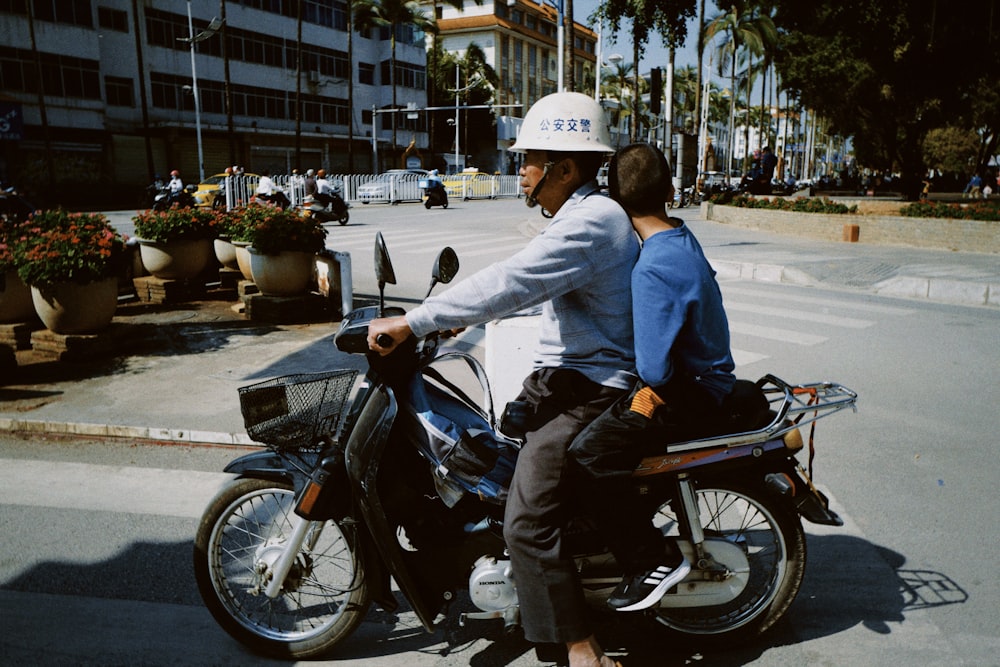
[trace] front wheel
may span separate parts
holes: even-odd
[[[364,618],[370,601],[359,545],[353,533],[332,521],[314,524],[277,597],[272,599],[263,594],[270,572],[293,528],[295,502],[291,486],[258,479],[240,479],[223,488],[211,502],[201,518],[194,545],[194,570],[200,594],[215,619],[231,636],[256,651],[281,658],[306,659],[323,655],[350,635]]]
[[[776,623],[786,612],[799,591],[804,575],[806,552],[805,534],[795,511],[762,489],[721,482],[702,485],[697,491],[699,518],[706,537],[705,548],[708,553],[729,554],[721,557],[721,564],[729,569],[729,578],[721,582],[739,592],[725,602],[703,606],[685,606],[681,597],[678,606],[672,606],[667,597],[653,612],[654,618],[672,633],[683,637],[700,636],[725,637],[727,642],[741,642],[756,638]],[[653,521],[667,534],[677,534],[678,519],[668,504],[661,507]],[[690,575],[678,588],[687,587],[692,580]],[[692,576],[698,573],[692,563]]]

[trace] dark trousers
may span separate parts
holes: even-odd
[[[570,443],[588,423],[602,413],[625,392],[594,383],[576,371],[561,369],[543,369],[528,376],[518,400],[530,404],[525,444],[519,455],[506,506],[504,534],[509,549],[526,638],[535,643],[562,643],[581,640],[592,634],[587,618],[587,611],[572,559],[563,552],[562,530],[571,514],[572,493],[568,483],[567,449]]]
[[[664,443],[702,436],[700,431],[718,415],[719,407],[709,395],[694,386],[673,386],[660,391],[667,404],[659,407],[651,418],[629,410],[632,398],[642,386],[641,382],[633,391],[616,402],[582,431],[570,445],[569,452],[574,489],[581,506],[598,527],[605,542],[627,575],[643,573],[663,562],[674,546],[664,540],[662,532],[651,523],[652,508],[638,494],[630,474],[644,456],[663,451]]]

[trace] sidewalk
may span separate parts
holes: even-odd
[[[75,362],[46,362],[31,358],[32,352],[19,352],[15,378],[0,378],[0,430],[193,443],[248,445],[236,388],[276,376],[340,368],[361,368],[365,360],[337,352],[332,342],[337,323],[279,325],[247,320],[226,301],[203,301],[167,306],[133,303],[121,305],[112,326],[117,327],[129,353],[114,358]],[[1000,256],[992,255],[813,241],[739,229],[697,219],[697,208],[680,211],[698,237],[721,280],[744,279],[818,286],[991,309],[1000,307]],[[527,235],[537,231],[535,218],[523,226]]]

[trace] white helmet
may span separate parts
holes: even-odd
[[[585,94],[573,92],[562,92],[548,95],[538,100],[528,111],[523,121],[515,145],[510,148],[511,152],[524,153],[530,150],[547,150],[571,152],[591,152],[610,153],[615,151],[610,144],[610,133],[605,115],[598,102]]]

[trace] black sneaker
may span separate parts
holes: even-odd
[[[662,564],[648,571],[624,578],[612,593],[608,600],[608,605],[616,611],[638,611],[655,605],[669,589],[681,582],[690,571],[690,563],[682,556],[680,562],[673,566]]]

